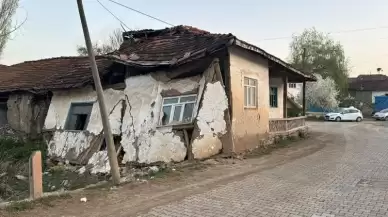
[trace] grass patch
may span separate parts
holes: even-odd
[[[44,142],[40,140],[28,141],[16,140],[11,138],[3,137],[5,138],[0,138],[0,158],[2,162],[23,162],[28,163],[31,154],[35,151],[41,151],[42,153],[42,157],[45,158],[47,150],[47,148]]]
[[[18,212],[22,211],[29,210],[33,209],[33,202],[31,201],[22,201],[20,202],[16,202],[12,203],[8,206],[7,206],[5,210],[8,212]]]
[[[46,156],[47,149],[45,143],[41,140],[33,140],[24,141],[20,139],[16,139],[9,137],[0,137],[0,174],[4,174],[0,178],[0,197],[4,200],[20,200],[28,197],[29,183],[28,184],[29,168],[29,159],[31,154],[35,151],[41,151],[43,159],[43,163]],[[20,179],[16,178],[16,175],[20,175],[25,177],[27,179]],[[17,204],[17,206],[26,206],[23,204]]]
[[[40,205],[48,207],[53,207],[54,205],[53,203],[58,200],[61,199],[70,199],[73,197],[69,194],[64,194],[60,195],[53,195],[45,197],[32,201],[26,201],[14,202],[12,203],[4,209],[8,212],[19,212],[28,210],[32,210],[35,206]]]
[[[52,207],[54,206],[53,202],[60,199],[70,199],[73,197],[69,194],[68,194],[64,193],[66,194],[56,195],[52,195],[45,197],[43,197],[34,201],[33,200],[34,205],[40,204],[45,206]]]
[[[73,171],[68,170],[65,166],[57,166],[50,168],[49,173],[43,175],[43,188],[44,192],[48,192],[57,191],[63,188],[65,190],[73,190],[86,187],[86,186],[99,183],[99,182],[108,180],[109,176],[103,175],[93,175],[87,172],[81,175],[75,170]]]

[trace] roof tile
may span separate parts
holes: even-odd
[[[61,57],[31,61],[21,63],[6,67],[1,67],[0,70],[1,75],[0,84],[0,92],[8,92],[24,90],[25,91],[38,91],[70,88],[75,87],[80,87],[89,83],[91,83],[93,78],[88,57],[80,57]],[[101,75],[104,74],[112,62],[102,57],[96,57],[96,61]]]
[[[125,40],[118,51],[111,54],[121,57],[122,60],[128,60],[134,63],[143,64],[153,64],[157,65],[166,64],[173,64],[178,62],[183,59],[194,59],[204,53],[212,53],[216,51],[227,44],[234,36],[230,34],[214,34],[193,27],[183,26],[176,26],[176,27],[157,30],[147,30],[133,31],[124,33],[124,37],[129,36],[134,40]],[[129,57],[135,56],[137,57],[134,59]]]

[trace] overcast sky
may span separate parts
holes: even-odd
[[[328,0],[322,1],[300,0],[242,0],[238,1],[218,0],[198,0],[194,1],[168,0],[163,1],[151,0],[132,1],[128,0],[115,0],[176,25],[182,24],[194,26],[215,33],[232,33],[241,39],[250,42],[283,59],[288,58],[290,38],[278,40],[262,40],[267,38],[290,37],[295,33],[300,33],[306,28],[316,27],[319,31],[330,32],[370,28],[377,28],[373,30],[333,34],[333,38],[340,41],[343,45],[350,62],[352,75],[375,72],[377,67],[381,67],[388,73],[388,0]],[[8,44],[0,62],[4,64],[12,64],[23,61],[60,56],[67,56],[76,55],[76,45],[84,43],[77,7],[76,0],[21,0],[19,9],[17,13],[17,21],[21,22],[28,13],[28,19],[24,26],[16,33]],[[96,0],[84,0],[84,4],[91,35],[93,41],[104,41],[114,28],[120,27],[119,22],[100,6]],[[164,24],[111,3],[107,0],[100,0],[131,28],[137,29],[150,28],[165,28]]]

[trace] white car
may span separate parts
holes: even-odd
[[[384,109],[380,111],[375,113],[373,116],[374,119],[379,120],[383,120],[388,121],[388,109]]]
[[[325,114],[325,120],[330,121],[336,121],[338,122],[343,121],[355,121],[359,122],[363,120],[363,116],[361,112],[361,111],[356,108],[352,107],[348,107],[350,108],[342,108],[337,112],[333,112]]]

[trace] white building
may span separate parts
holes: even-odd
[[[303,83],[288,83],[288,93],[290,97],[297,98],[298,96],[301,92],[303,88]]]

